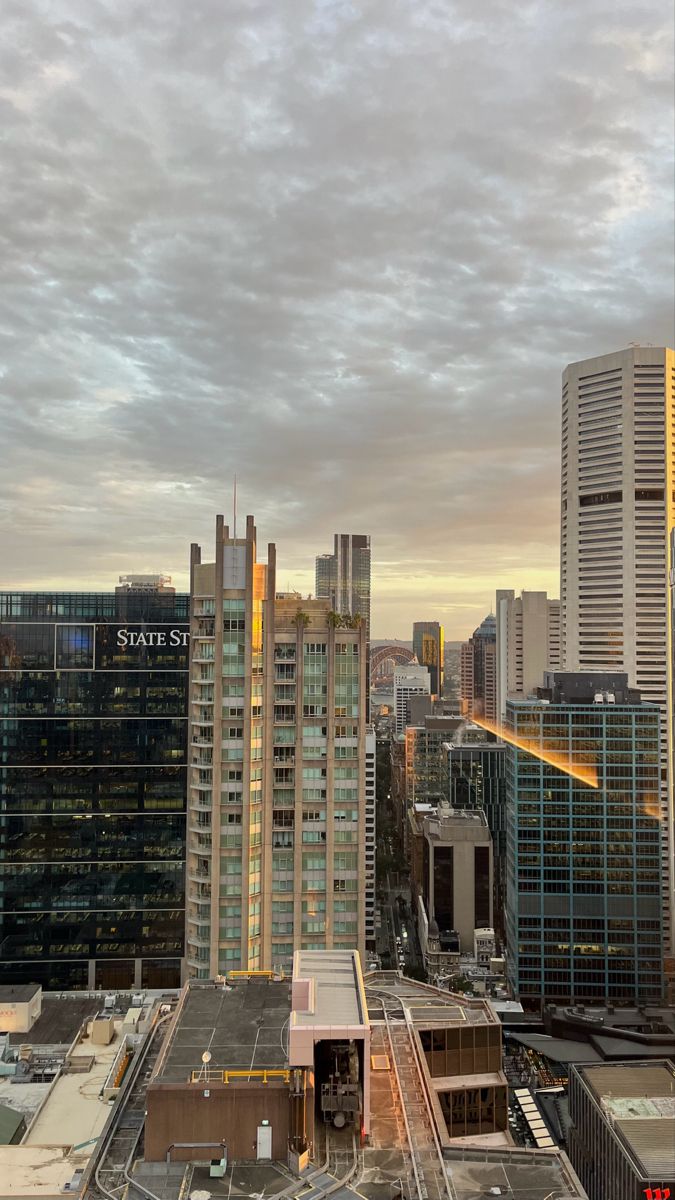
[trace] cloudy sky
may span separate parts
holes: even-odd
[[[545,587],[558,594],[559,375],[566,362],[638,342],[671,343],[673,271],[671,12],[665,0],[183,0],[3,0],[0,10],[0,587],[107,587],[124,571],[166,571],[185,586],[188,542],[212,545],[214,513],[230,510],[233,474],[238,473],[240,512],[255,512],[261,541],[277,542],[281,584],[312,590],[314,554],[331,548],[334,531],[371,532],[374,558],[374,635],[409,637],[412,619],[442,619],[449,637],[465,637],[488,610],[496,586]]]

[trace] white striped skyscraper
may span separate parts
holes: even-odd
[[[669,602],[669,574],[672,569],[672,532],[675,525],[675,351],[661,347],[633,346],[628,349],[570,364],[563,373],[561,501],[561,596],[562,660],[565,671],[627,671],[630,685],[638,688],[644,701],[658,702],[662,711],[661,795],[644,803],[660,803],[664,827],[663,887],[666,940],[673,937],[673,620]]]

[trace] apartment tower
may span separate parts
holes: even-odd
[[[366,629],[338,627],[329,601],[276,593],[275,546],[269,544],[266,565],[257,561],[255,520],[247,516],[245,536],[236,538],[219,515],[216,522],[215,562],[202,563],[200,547],[191,547],[191,633],[187,941],[188,973],[205,979],[232,969],[290,967],[295,949],[365,949],[366,867],[374,838],[374,823],[367,821],[366,768]]]
[[[561,658],[565,671],[624,671],[645,702],[656,702],[661,708],[661,759],[660,804],[664,832],[662,874],[664,901],[664,932],[673,947],[673,616],[669,601],[669,572],[673,572],[673,530],[675,526],[675,351],[659,347],[633,346],[625,350],[570,364],[563,373],[561,495]]]

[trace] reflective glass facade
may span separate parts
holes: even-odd
[[[0,979],[3,983],[37,981],[47,989],[176,986],[180,981],[184,942],[184,892],[187,694],[189,645],[188,596],[163,593],[0,593]]]
[[[444,658],[444,627],[437,622],[414,622],[413,627],[413,652],[419,663],[429,667],[431,692],[432,695],[440,696],[443,691]]]
[[[559,1003],[611,1000],[648,1003],[660,1000],[663,991],[660,863],[662,835],[659,808],[659,711],[656,705],[609,703],[549,703],[508,700],[505,725],[510,732],[547,752],[562,753],[571,764],[595,768],[599,787],[594,788],[514,744],[506,747],[507,925],[508,970],[514,993],[528,1008],[549,1001]]]
[[[503,743],[489,742],[472,744],[468,741],[464,744],[453,745],[447,748],[447,797],[452,809],[483,809],[492,838],[494,867],[493,884],[494,928],[499,940],[504,937],[504,920],[506,885],[506,822],[505,747]]]
[[[335,612],[341,614],[360,615],[366,627],[366,639],[370,639],[371,555],[369,535],[345,534],[334,534],[334,551],[332,555],[323,554],[316,558],[315,582],[316,598],[329,600]]]

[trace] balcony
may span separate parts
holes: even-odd
[[[210,871],[197,868],[188,867],[187,872],[187,876],[190,881],[203,885],[207,883],[209,884],[209,896],[210,894]]]
[[[188,914],[188,919],[197,924],[205,924],[210,925],[210,919],[211,911],[210,902],[206,903],[202,903],[192,902],[189,907]]]
[[[212,643],[202,642],[197,642],[194,648],[193,655],[193,664],[214,662],[215,658],[215,648]]]
[[[210,946],[210,938],[207,936],[195,935],[188,932],[186,939],[188,946],[192,946],[200,948],[204,948],[208,949]]]
[[[209,978],[209,960],[208,953],[205,954],[204,950],[200,950],[196,949],[191,953],[188,947],[186,954],[188,967],[196,971],[198,978],[205,979]]]
[[[189,888],[187,898],[190,903],[206,906],[210,909],[211,893],[211,887],[210,883],[205,883],[201,882],[193,887],[195,888]]]
[[[198,638],[213,638],[215,635],[215,614],[212,616],[200,614],[195,614],[197,627],[194,635]]]
[[[200,823],[188,818],[188,828],[191,833],[202,835],[206,833],[211,834],[212,828],[210,818],[207,823],[203,824]]]

